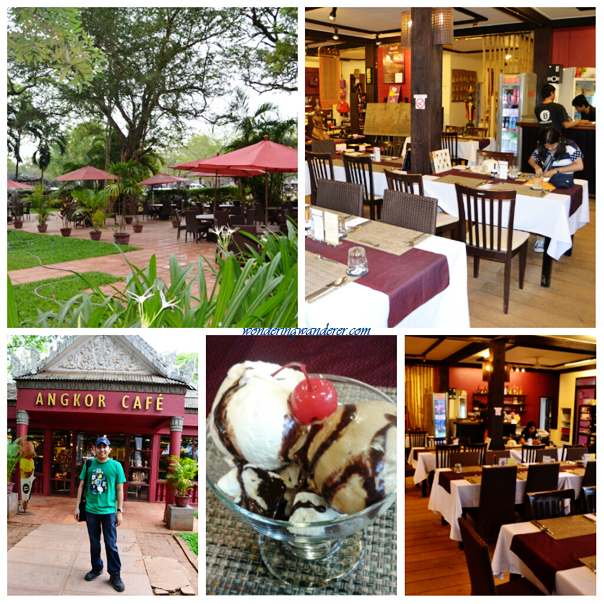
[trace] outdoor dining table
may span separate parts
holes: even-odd
[[[428,506],[435,514],[440,514],[451,527],[450,538],[456,541],[461,541],[461,535],[458,520],[462,515],[462,508],[479,507],[481,483],[473,484],[462,473],[458,479],[451,476],[452,468],[436,469]],[[576,499],[579,495],[583,478],[582,474],[574,474],[564,468],[571,470],[577,468],[577,464],[561,464],[558,481],[558,490],[573,488]],[[527,478],[523,475],[516,482],[515,504],[523,503]],[[528,472],[527,468],[518,467],[518,472]],[[446,474],[441,481],[441,472]]]
[[[306,265],[305,276],[306,297],[340,277],[346,276],[348,249],[356,244],[364,247],[367,254],[369,273],[361,278],[347,277],[346,284],[311,302],[304,302],[304,326],[309,327],[325,327],[327,323],[333,328],[366,327],[372,328],[391,327],[449,327],[453,324],[459,327],[470,327],[467,289],[467,265],[465,244],[431,235],[413,247],[404,250],[404,242],[421,234],[417,232],[374,221],[368,221],[358,231],[351,233],[336,247],[307,238],[305,254]],[[317,255],[328,258],[333,261],[318,260]],[[332,212],[341,216],[346,214]]]
[[[594,529],[592,534],[562,539],[556,539],[540,530],[530,522],[503,525],[500,530],[492,562],[493,574],[500,578],[506,573],[522,574],[545,594],[558,595],[596,595],[596,573],[579,560],[593,556],[594,568],[596,550],[595,515],[594,522],[582,516],[572,516],[555,519],[557,525],[564,527],[571,524],[576,525],[581,529],[581,522],[589,523],[585,530]]]
[[[200,215],[196,215],[196,219],[205,221],[214,220],[214,214],[198,214]]]
[[[493,179],[488,174],[478,174],[465,170],[454,169],[437,175],[423,175],[424,195],[438,199],[439,207],[452,216],[458,217],[457,198],[454,181],[459,181],[466,186],[477,186],[487,181],[498,184],[522,185],[516,196],[514,223],[514,229],[543,235],[546,239],[542,265],[541,286],[550,287],[552,265],[551,258],[557,260],[572,248],[574,233],[590,221],[588,182],[576,178],[574,186],[567,190],[558,189],[550,193],[536,194],[520,181]],[[502,219],[507,225],[508,213],[505,207]],[[526,194],[522,192],[526,186]]]

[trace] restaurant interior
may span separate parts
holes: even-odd
[[[589,336],[409,336],[405,337],[405,595],[596,595],[596,502],[596,338]]]
[[[595,101],[595,8],[474,8],[316,7],[305,11],[306,269],[306,297],[316,296],[319,284],[329,289],[305,304],[305,326],[343,325],[354,317],[373,327],[445,327],[453,318],[460,327],[595,327],[595,122],[585,120],[572,103],[582,93],[593,109]],[[581,161],[539,172],[532,163],[545,122],[539,122],[534,109],[542,104],[545,85],[554,86],[554,100],[567,111],[557,141],[579,148]],[[386,309],[366,316],[339,311],[353,296],[373,308],[383,303]],[[409,290],[417,279],[429,287],[409,305]],[[400,273],[414,274],[407,284],[392,283]],[[355,246],[364,249],[355,255],[347,252]]]

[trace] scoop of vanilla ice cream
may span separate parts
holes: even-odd
[[[298,493],[295,497],[291,516],[288,521],[295,523],[302,523],[323,522],[333,520],[344,517],[344,515],[338,513],[329,506],[325,500],[318,495],[310,492],[303,491]],[[298,528],[290,527],[289,531],[295,534],[314,536],[322,536],[325,532],[324,527]]]
[[[294,417],[289,404],[289,398],[296,385],[305,378],[303,373],[290,368],[284,369],[277,376],[271,377],[281,366],[271,363],[247,361],[231,367],[215,398],[210,418],[210,429],[211,435],[218,449],[227,456],[255,465],[262,469],[271,470],[279,468],[287,459],[288,450],[306,430],[306,426]]]
[[[357,404],[341,406],[329,417],[312,425],[307,435],[300,438],[289,457],[299,464],[308,475],[312,489],[322,496],[336,511],[346,514],[356,513],[381,500],[396,489],[397,429],[397,410],[395,406],[383,401],[370,401]]]

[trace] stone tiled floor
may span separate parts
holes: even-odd
[[[143,220],[144,227],[142,233],[133,233],[131,225],[125,227],[131,235],[129,244],[143,249],[126,253],[128,261],[140,268],[148,266],[151,255],[156,254],[158,276],[170,283],[169,256],[174,254],[182,267],[197,262],[200,254],[213,264],[215,245],[204,240],[197,243],[189,238],[185,244],[183,230],[180,240],[177,240],[177,231],[170,222],[155,220]],[[73,261],[50,265],[54,268],[61,268],[75,270],[79,272],[100,271],[124,278],[131,269],[121,254]],[[64,276],[66,273],[41,267],[9,271],[13,285],[26,283]],[[49,220],[47,234],[60,236],[61,220],[55,216]],[[89,228],[72,228],[71,237],[89,239]],[[37,222],[33,216],[31,220],[24,220],[22,230],[37,233]],[[214,286],[215,280],[211,271],[206,265],[204,269],[208,290]],[[113,231],[109,228],[102,233],[101,241],[113,242]],[[194,286],[194,294],[198,295],[198,290]],[[15,229],[9,223],[8,229]],[[108,292],[112,288],[106,288]],[[108,220],[107,225],[112,221]]]

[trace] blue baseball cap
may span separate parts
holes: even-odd
[[[109,440],[105,437],[101,437],[99,438],[98,438],[95,444],[95,448],[99,446],[99,444],[104,444],[108,446],[110,446],[110,444]]]

